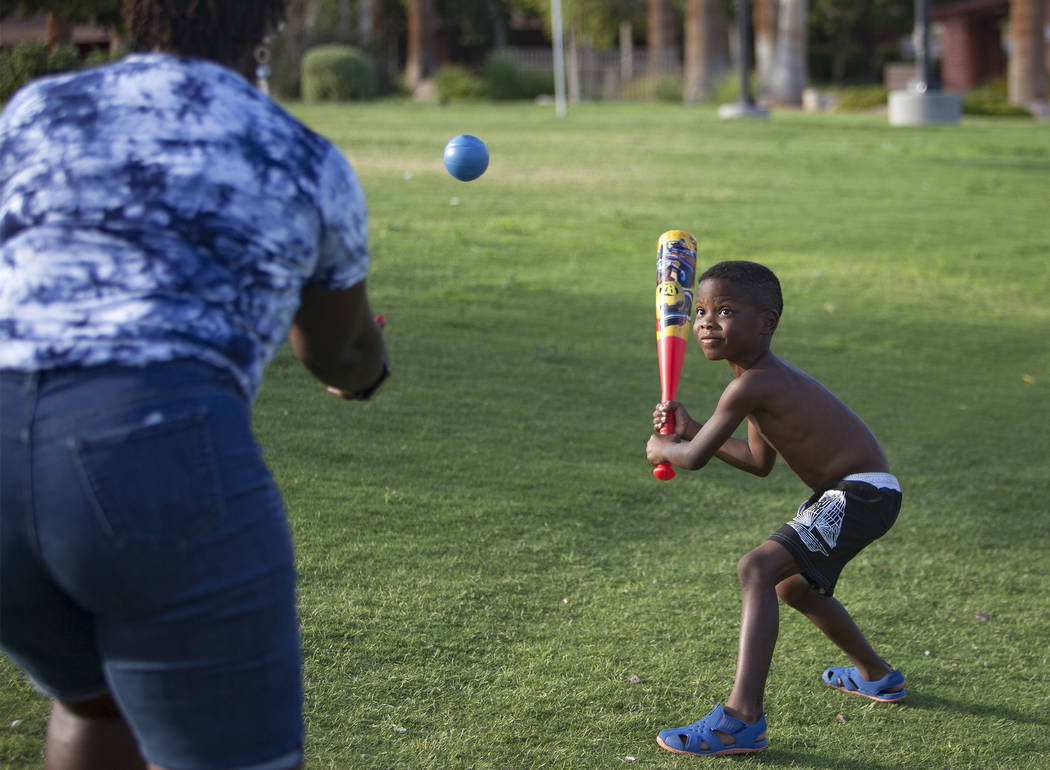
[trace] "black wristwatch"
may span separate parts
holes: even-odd
[[[387,362],[383,361],[382,370],[377,380],[370,386],[364,390],[354,393],[355,400],[369,400],[380,387],[390,374],[390,370]]]

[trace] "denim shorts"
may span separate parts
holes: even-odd
[[[250,404],[229,375],[200,363],[182,361],[142,368],[105,367],[33,373],[0,371],[0,647],[46,695],[70,702],[111,694],[127,720],[146,760],[179,769],[288,767],[302,757],[302,662],[295,601],[295,573],[291,540],[282,499],[252,434]]]

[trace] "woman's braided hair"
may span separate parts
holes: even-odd
[[[286,0],[123,0],[122,10],[129,49],[133,51],[157,50],[216,61],[244,72],[250,68],[251,54],[267,35],[273,33],[284,18]]]

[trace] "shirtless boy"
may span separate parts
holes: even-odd
[[[657,432],[673,411],[676,434],[650,436],[647,447],[647,460],[695,470],[704,467],[712,457],[760,477],[769,474],[778,454],[813,492],[794,518],[738,562],[742,609],[736,677],[728,700],[692,725],[660,731],[657,743],[672,752],[705,755],[750,753],[767,746],[763,693],[778,632],[778,597],[803,614],[846,654],[854,666],[827,668],[822,680],[834,688],[887,703],[904,698],[903,676],[875,652],[843,606],[832,596],[840,571],[861,549],[885,533],[897,519],[902,493],[878,441],[863,420],[814,378],[771,353],[770,345],[784,306],[778,280],[770,270],[753,262],[733,261],[716,264],[699,277],[693,333],[708,360],[726,360],[735,376],[723,392],[711,417],[704,424],[694,420],[677,400],[656,406],[653,425]],[[747,439],[731,437],[746,418]]]

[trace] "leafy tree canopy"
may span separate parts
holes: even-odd
[[[626,22],[638,25],[645,21],[646,0],[562,0],[563,17],[566,28],[571,23],[576,23],[582,33],[591,36],[595,44],[601,47],[611,45],[616,41],[620,24]],[[533,14],[546,20],[549,28],[551,7],[550,0],[511,0],[510,4],[527,13]]]
[[[25,18],[39,13],[53,13],[70,22],[81,22],[94,18],[104,26],[114,26],[120,23],[121,0],[13,0],[13,2],[5,2],[0,13],[0,18],[5,18],[17,12]]]

